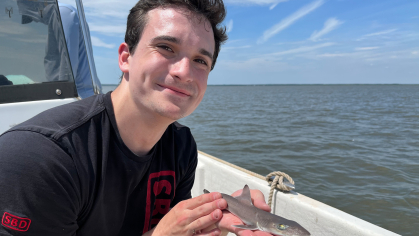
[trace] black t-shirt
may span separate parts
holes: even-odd
[[[182,200],[190,198],[197,162],[197,151],[196,144],[188,128],[176,122],[169,126],[159,141],[146,156],[138,156],[131,152],[123,142],[117,128],[110,93],[91,97],[83,100],[48,110],[4,133],[0,138],[0,214],[1,220],[0,235],[40,235],[44,236],[73,235],[81,236],[88,235],[114,236],[119,235],[141,235],[155,226],[168,210]]]

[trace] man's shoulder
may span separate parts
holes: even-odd
[[[183,125],[176,121],[177,122],[172,123],[171,126],[170,126],[174,133],[178,138],[192,138],[192,134],[190,128],[184,125]]]
[[[104,99],[104,95],[97,95],[82,100],[49,109],[18,125],[5,132],[6,133],[17,131],[28,131],[38,133],[55,140],[59,139],[63,135],[79,127],[97,115],[105,110]]]
[[[177,121],[173,122],[175,123],[172,123],[174,129],[178,130],[182,130],[183,132],[188,131],[190,132],[190,128],[186,126],[181,124]]]
[[[194,154],[197,150],[196,143],[189,127],[183,125],[177,122],[173,122],[169,127],[173,134],[173,139],[174,143],[176,146],[178,151],[185,152],[189,152],[190,154]]]

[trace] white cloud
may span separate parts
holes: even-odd
[[[270,38],[277,34],[291,25],[296,21],[301,18],[313,11],[322,5],[323,5],[324,1],[325,0],[318,0],[304,6],[281,21],[280,22],[269,29],[265,31],[261,38],[258,41],[258,43],[263,43],[267,41]]]
[[[128,0],[124,1],[112,0],[103,0],[99,1],[95,0],[84,0],[83,3],[85,14],[91,32],[95,32],[100,34],[124,37],[126,26],[126,20],[130,10],[139,0]],[[60,2],[66,3],[76,7],[75,0],[60,0]]]
[[[327,47],[328,47],[336,44],[334,43],[322,43],[324,44],[320,44],[312,46],[305,46],[297,48],[284,51],[273,53],[269,55],[275,55],[275,56],[291,54],[303,53],[313,51],[320,48]]]
[[[327,47],[335,45],[335,43],[325,43],[316,45],[308,46],[303,46],[283,51],[271,53],[262,54],[257,52],[257,48],[253,50],[251,49],[247,50],[246,48],[255,48],[249,45],[242,46],[222,48],[220,51],[230,53],[230,50],[235,50],[238,52],[250,52],[250,54],[244,54],[239,58],[235,59],[235,63],[229,60],[229,67],[233,64],[237,66],[241,64],[240,68],[254,68],[255,64],[258,71],[265,70],[267,65],[275,66],[281,61],[285,62],[286,61],[294,56],[301,57],[301,56],[305,57],[309,54],[321,48]],[[220,64],[224,64],[225,60]]]
[[[265,73],[271,71],[277,71],[275,72],[287,70],[294,69],[297,67],[295,66],[285,62],[281,62],[272,60],[269,58],[258,57],[260,58],[252,58],[245,60],[241,61],[235,60],[227,61],[223,61],[219,66],[224,68],[228,70],[233,70],[246,71],[247,73],[250,71],[254,72],[255,71],[262,71],[262,73]]]
[[[239,42],[248,41],[248,39],[238,39],[230,40],[230,39],[226,42],[227,43],[223,45],[227,45]]]
[[[95,0],[83,0],[85,12],[87,17],[91,16],[108,19],[112,21],[114,20],[121,19],[126,21],[129,11],[138,1],[136,0],[128,0],[124,1],[112,0],[103,0],[99,1]]]
[[[326,53],[324,54],[316,55],[316,57],[323,57],[330,58],[341,57],[345,57],[351,55],[347,53]]]
[[[415,55],[419,54],[419,51],[412,51],[411,54]]]
[[[233,20],[231,20],[227,22],[226,27],[227,28],[226,31],[228,33],[232,31],[233,27]]]
[[[343,24],[343,21],[339,21],[338,19],[334,18],[330,18],[324,23],[324,27],[319,31],[314,31],[310,37],[309,39],[313,41],[317,41],[319,38],[336,29],[342,24]]]
[[[91,35],[91,39],[93,46],[100,47],[110,48],[111,49],[115,47],[115,45],[113,44],[108,44],[104,42],[100,39],[96,37],[92,36]]]
[[[358,47],[354,49],[357,51],[361,51],[372,50],[377,49],[380,47]]]
[[[272,10],[280,3],[278,2],[273,4],[269,7],[269,10]]]
[[[251,48],[251,45],[247,45],[243,46],[231,47],[222,47],[222,51],[229,50],[238,49]]]
[[[96,32],[107,35],[113,35],[124,36],[125,34],[126,29],[126,25],[109,25],[103,24],[89,23],[89,27],[91,32]]]
[[[358,48],[362,50],[358,50],[349,52],[344,52],[326,53],[314,55],[310,55],[309,58],[315,59],[318,58],[322,59],[327,58],[345,58],[350,59],[354,61],[361,62],[375,62],[386,63],[395,60],[393,59],[404,60],[402,59],[410,60],[417,56],[412,51],[408,50],[397,50],[393,51],[377,50],[371,50],[374,48],[379,48],[377,47],[369,47],[372,49],[364,48]],[[415,52],[419,55],[419,50]]]
[[[393,32],[397,30],[398,29],[389,29],[391,30],[382,31],[369,34],[362,36],[365,37],[376,36],[381,35],[388,34]]]
[[[377,36],[386,35],[391,33],[397,31],[397,29],[392,29],[388,30],[377,32],[372,33],[368,34],[362,36],[361,38],[357,39],[357,41],[361,41],[367,38]]]
[[[358,60],[372,61],[369,59],[374,58],[384,55],[382,54],[384,53],[379,53],[372,51],[364,50],[366,51],[360,51],[344,52],[326,53],[314,55],[313,54],[311,58],[315,59],[318,58],[340,58],[344,57],[353,59],[354,60]]]

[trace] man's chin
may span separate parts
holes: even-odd
[[[171,108],[169,109],[160,110],[157,112],[161,115],[160,116],[170,119],[172,121],[176,121],[189,115],[189,113],[187,113],[183,110],[178,108]]]

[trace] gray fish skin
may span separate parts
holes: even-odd
[[[246,184],[243,189],[243,193],[239,196],[235,197],[225,194],[221,193],[222,197],[226,200],[228,205],[226,209],[239,218],[247,225],[234,225],[234,227],[252,230],[259,230],[263,231],[279,236],[308,236],[311,234],[295,221],[288,220],[279,216],[270,213],[257,208],[252,204],[250,196],[250,190]],[[204,189],[204,193],[208,193],[210,192]]]

